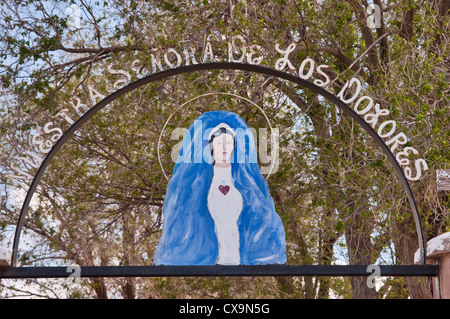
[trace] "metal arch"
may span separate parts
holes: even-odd
[[[400,166],[391,151],[370,125],[345,103],[329,92],[322,88],[312,83],[297,76],[288,73],[257,65],[226,62],[219,62],[217,63],[197,64],[166,70],[146,77],[138,80],[115,92],[105,98],[90,109],[73,124],[54,145],[41,164],[32,182],[28,191],[22,207],[16,229],[14,238],[11,263],[14,268],[17,264],[17,255],[21,232],[25,218],[30,202],[39,182],[50,162],[59,150],[72,135],[79,128],[101,109],[118,98],[135,89],[152,82],[173,76],[183,74],[199,71],[212,70],[237,70],[253,72],[275,77],[287,80],[309,89],[322,96],[339,107],[346,113],[359,123],[366,132],[370,135],[383,151],[396,171],[408,198],[412,210],[419,243],[420,257],[420,264],[425,266],[426,253],[422,228],[418,211],[414,197],[408,182]]]

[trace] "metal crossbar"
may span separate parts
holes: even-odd
[[[251,277],[260,276],[370,276],[373,272],[369,270],[369,265],[265,265],[249,266],[245,265],[231,266],[216,265],[212,266],[84,266],[79,268],[79,277],[201,277],[214,277],[239,276],[243,277],[247,276]],[[67,278],[73,273],[73,268],[60,266],[56,267],[0,267],[0,278]],[[417,276],[427,277],[438,276],[439,272],[439,266],[435,265],[379,265],[380,272],[380,276],[398,276],[405,277]]]

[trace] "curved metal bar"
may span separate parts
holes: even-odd
[[[59,150],[74,133],[78,129],[93,116],[104,107],[115,100],[129,92],[146,84],[173,76],[183,74],[199,71],[212,70],[237,70],[253,72],[275,77],[290,81],[313,91],[338,106],[360,124],[363,129],[369,134],[383,151],[394,168],[407,195],[412,210],[419,242],[419,247],[421,258],[420,263],[425,266],[426,252],[424,248],[424,240],[420,218],[414,197],[408,182],[400,166],[391,151],[371,126],[352,109],[338,98],[331,93],[320,87],[310,82],[292,74],[257,65],[226,62],[220,62],[216,63],[198,64],[171,69],[150,75],[134,82],[108,96],[91,108],[72,125],[55,144],[43,161],[36,174],[31,184],[22,207],[17,225],[13,245],[11,266],[16,267],[17,261],[17,255],[21,232],[26,214],[31,200],[37,186],[50,162]]]

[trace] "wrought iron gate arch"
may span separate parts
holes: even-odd
[[[420,259],[421,268],[415,268],[408,272],[404,265],[393,270],[391,266],[387,266],[391,273],[399,275],[415,276],[426,275],[436,275],[438,268],[425,264],[426,252],[424,238],[420,218],[413,193],[403,171],[388,147],[370,125],[345,103],[328,91],[310,82],[292,74],[259,65],[225,62],[198,64],[170,69],[156,73],[135,81],[109,95],[86,112],[66,131],[54,145],[42,162],[29,188],[21,209],[15,232],[12,253],[11,268],[30,268],[21,272],[7,271],[0,272],[0,278],[4,277],[17,278],[30,277],[30,271],[34,268],[52,268],[50,267],[17,267],[17,256],[21,233],[26,214],[33,195],[39,182],[52,159],[65,143],[74,133],[78,129],[100,110],[107,105],[125,94],[146,84],[174,76],[200,71],[215,70],[235,70],[252,72],[275,77],[295,83],[320,95],[337,106],[356,121],[373,139],[387,157],[397,174],[407,196],[413,215],[419,243]],[[230,276],[251,275],[255,276],[274,275],[287,275],[295,273],[296,265],[288,265],[283,269],[277,269],[278,265],[269,265],[265,266],[210,266],[211,269],[206,266],[188,266],[189,270],[184,269],[184,275],[198,275],[202,276],[225,275]],[[158,270],[149,272],[137,266],[111,266],[109,271],[100,272],[93,267],[84,267],[90,270],[91,276],[164,276],[182,276],[177,270],[181,266],[157,266]],[[308,274],[325,275],[362,275],[367,274],[362,265],[354,266],[353,270],[332,270],[323,268],[312,271],[305,270],[319,265],[312,265],[302,269]],[[53,267],[58,269],[51,276],[44,269],[41,275],[37,274],[33,277],[63,277],[67,275],[63,267]],[[130,268],[129,272],[117,268]]]

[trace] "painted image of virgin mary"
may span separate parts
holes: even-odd
[[[274,203],[269,191],[268,185],[261,173],[257,162],[254,138],[245,121],[234,113],[221,111],[203,113],[190,127],[184,136],[172,177],[167,188],[162,211],[163,215],[163,231],[154,256],[154,264],[159,265],[234,265],[281,264],[286,263],[285,234],[282,222],[275,210]]]

